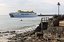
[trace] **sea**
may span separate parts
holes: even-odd
[[[30,28],[34,29],[35,28],[40,24],[41,20],[41,18],[48,17],[53,17],[51,16],[43,16],[39,17],[41,16],[34,17],[30,18],[32,17],[25,18],[27,17],[23,18],[12,18],[8,15],[0,15],[0,31],[4,31],[15,30],[21,30]]]

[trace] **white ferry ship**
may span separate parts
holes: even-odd
[[[9,14],[11,18],[12,17],[36,17],[37,16],[36,13],[35,13],[32,11],[24,11],[18,10],[18,12],[14,12]]]

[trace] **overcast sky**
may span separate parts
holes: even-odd
[[[32,10],[37,13],[47,14],[46,13],[48,14],[49,12],[50,14],[53,13],[57,13],[57,4],[59,1],[61,5],[60,6],[60,13],[64,13],[64,0],[0,0],[0,15],[7,15],[11,12],[14,12],[18,10]]]

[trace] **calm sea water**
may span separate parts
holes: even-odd
[[[0,31],[12,30],[16,30],[23,29],[25,28],[34,26],[39,24],[42,17],[38,17],[30,18],[12,18],[8,16],[10,15],[0,15]],[[22,20],[22,21],[19,20],[23,19]]]

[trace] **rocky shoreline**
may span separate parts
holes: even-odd
[[[15,36],[15,31],[7,31],[3,32],[4,31],[0,32],[0,42],[8,42],[9,41],[8,38],[10,38],[14,36]]]
[[[38,25],[34,26],[36,25],[33,26],[28,28],[26,26],[26,29],[17,30],[13,30],[12,32],[12,30],[8,31],[0,31],[0,42],[19,42],[21,39],[21,42],[24,37],[29,35],[32,34]]]
[[[59,22],[60,20],[64,21],[64,18],[61,16],[54,16],[54,17],[47,20],[47,16],[45,21],[45,17],[43,23],[41,19],[41,23],[39,24],[40,25],[35,28],[29,29],[23,32],[21,31],[23,30],[13,31],[0,32],[0,42],[64,42],[64,27],[63,26],[59,26]],[[20,31],[20,32],[19,33],[19,31]],[[4,38],[4,39],[3,40],[3,38]]]
[[[22,41],[23,42],[23,39],[24,37],[29,35],[32,34],[35,28],[33,29],[29,29],[31,28],[22,30],[8,31],[0,31],[0,42],[21,42]]]

